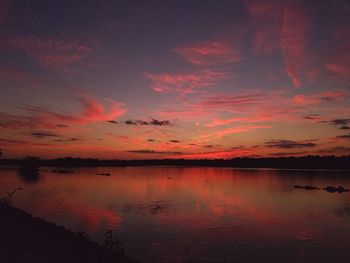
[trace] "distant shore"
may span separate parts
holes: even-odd
[[[11,262],[15,263],[19,262],[54,263],[82,263],[100,263],[134,262],[123,255],[101,246],[96,243],[89,240],[82,234],[72,232],[64,228],[35,217],[21,210],[11,206],[0,201],[0,241],[1,253],[0,258],[1,262]]]
[[[74,158],[70,157],[53,159],[41,159],[34,157],[29,157],[21,159],[0,159],[0,165],[31,166],[71,167],[116,167],[139,166],[188,166],[211,167],[225,167],[248,168],[265,168],[288,169],[318,169],[341,170],[350,170],[350,156],[337,157],[333,156],[306,156],[302,157],[290,157],[268,158],[244,158],[222,159],[199,159],[195,160],[185,159],[157,159],[135,160],[119,160],[115,159],[111,160]]]

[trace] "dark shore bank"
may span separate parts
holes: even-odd
[[[87,239],[81,234],[74,233],[64,228],[35,217],[21,210],[4,203],[0,201],[0,262],[13,263],[21,262],[34,263],[75,263],[120,262],[133,262],[120,253],[115,252]]]

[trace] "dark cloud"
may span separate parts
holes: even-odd
[[[59,137],[61,136],[57,134],[52,132],[44,131],[33,131],[35,132],[31,132],[30,135],[37,138],[41,138],[54,137]]]
[[[1,139],[0,137],[0,144],[25,144],[28,142],[20,140],[6,139]]]
[[[242,145],[239,145],[241,146],[231,147],[231,150],[237,150],[246,148]]]
[[[155,140],[153,139],[149,139],[146,141],[151,142],[155,142]]]
[[[335,119],[328,122],[331,124],[336,125],[345,125],[350,124],[350,119]]]
[[[179,143],[181,141],[177,140],[169,140],[169,142],[174,143]]]
[[[140,121],[136,121],[128,120],[124,122],[126,125],[138,125],[138,122]]]
[[[147,125],[162,126],[166,126],[171,125],[170,121],[168,120],[163,120],[151,119],[150,121],[140,120],[127,120],[123,123],[125,124],[128,125],[136,125],[143,126]]]
[[[69,142],[78,141],[78,138],[76,138],[72,137],[74,138],[61,139],[53,140],[56,142]]]
[[[310,120],[314,120],[319,118],[321,116],[316,114],[313,114],[309,115],[303,116],[304,119]]]
[[[291,156],[302,155],[306,155],[310,152],[305,151],[301,151],[299,152],[278,152],[269,154],[270,156],[275,157],[286,157]]]
[[[215,146],[211,145],[206,145],[202,147],[209,148],[213,148]]]
[[[173,154],[175,155],[182,154],[182,152],[174,151],[158,151],[150,150],[144,149],[146,150],[131,150],[127,152],[133,153],[148,154]]]
[[[349,134],[341,135],[337,136],[337,138],[344,139],[350,139],[350,132]]]
[[[321,98],[321,100],[326,101],[333,101],[337,98],[326,96],[325,96]]]
[[[350,147],[339,146],[335,146],[337,147],[333,147],[324,149],[318,151],[318,153],[325,154],[332,154],[336,153],[345,154],[350,154]]]
[[[168,120],[160,120],[152,119],[150,122],[151,125],[161,126],[165,126],[170,125],[170,121]]]
[[[120,122],[112,120],[108,120],[107,122],[114,124],[119,124]]]
[[[57,124],[56,127],[61,128],[67,128],[70,126],[62,124]]]
[[[271,148],[281,148],[286,149],[299,148],[310,147],[314,147],[317,145],[309,140],[307,141],[301,141],[283,140],[270,140],[272,141],[265,142],[265,146]]]
[[[127,125],[144,126],[150,125],[157,126],[167,126],[171,125],[171,122],[168,120],[164,120],[150,119],[149,121],[143,120],[127,120],[123,122],[123,121],[118,122],[120,121],[108,120],[107,122],[114,124],[123,124]]]
[[[339,128],[341,130],[349,130],[350,128],[349,126],[344,125]]]

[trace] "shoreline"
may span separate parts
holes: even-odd
[[[303,157],[290,157],[268,158],[248,158],[218,159],[155,159],[133,160],[103,159],[92,159],[74,158],[70,157],[53,159],[42,159],[35,157],[29,157],[21,159],[0,159],[0,166],[9,165],[19,166],[30,170],[36,167],[44,166],[49,167],[126,167],[149,166],[164,166],[187,167],[213,167],[234,168],[238,169],[242,168],[247,169],[274,169],[297,170],[329,170],[350,171],[350,156],[334,157],[336,156],[305,156]]]
[[[0,234],[1,260],[4,262],[16,262],[57,263],[61,262],[70,263],[78,263],[82,262],[91,263],[99,262],[103,263],[116,262],[130,263],[135,261],[129,259],[122,253],[113,251],[112,249],[106,248],[90,240],[82,233],[75,233],[63,227],[34,216],[22,210],[7,204],[3,199],[0,203]]]

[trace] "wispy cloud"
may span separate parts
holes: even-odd
[[[287,74],[290,78],[294,86],[298,88],[302,86],[301,72],[302,68],[305,63],[306,53],[305,49],[306,45],[309,22],[306,17],[305,11],[298,4],[296,0],[291,0],[293,1],[289,1],[283,11],[283,16],[281,36],[280,44],[282,51],[283,56],[286,67]]]
[[[174,151],[160,151],[145,149],[141,149],[143,150],[129,150],[128,152],[132,153],[147,154],[164,154],[177,155],[182,154],[182,152]]]
[[[272,141],[265,142],[265,146],[269,148],[279,148],[286,149],[299,148],[303,148],[314,147],[318,145],[313,142],[314,140],[297,141],[287,140],[270,140]]]
[[[334,125],[345,125],[350,124],[350,119],[345,118],[343,119],[334,119],[328,122],[331,124]]]
[[[236,63],[241,61],[243,55],[241,49],[233,44],[232,41],[222,41],[218,40],[216,41],[209,41],[196,43],[188,45],[180,46],[174,49],[174,52],[178,54],[184,58],[188,62],[196,65],[203,66],[223,64],[230,63]]]
[[[80,140],[79,139],[75,137],[71,137],[72,138],[61,139],[57,139],[53,141],[55,142],[72,142]]]
[[[240,126],[232,127],[219,130],[218,130],[214,132],[215,136],[215,138],[221,138],[226,135],[240,133],[249,132],[253,131],[257,129],[262,129],[271,128],[274,126],[268,125],[242,125]]]
[[[251,20],[254,27],[253,36],[253,53],[260,55],[268,55],[274,52],[279,48],[279,44],[281,19],[282,17],[281,13],[282,8],[280,3],[276,1],[246,1],[248,11],[251,16]]]
[[[207,88],[215,86],[219,81],[226,78],[225,73],[208,70],[203,70],[202,71],[191,73],[173,74],[167,73],[163,74],[145,73],[145,76],[152,81],[151,87],[155,92],[168,93],[177,93],[181,95],[184,95],[200,91]]]
[[[344,139],[350,139],[350,132],[349,134],[341,135],[337,136],[337,138]]]
[[[336,45],[330,53],[328,60],[324,64],[324,68],[333,74],[339,75],[346,74],[350,74],[350,53],[349,49],[350,43],[350,28],[348,24],[344,26],[336,29],[334,33],[336,40],[337,40]]]
[[[47,131],[34,131],[29,134],[32,136],[38,138],[57,137],[59,137],[62,136],[58,134],[53,132]]]
[[[108,102],[109,106],[107,109],[98,101],[86,96],[80,96],[75,99],[81,104],[82,111],[78,113],[68,114],[37,106],[28,105],[24,105],[20,108],[25,112],[21,115],[13,115],[4,113],[0,113],[1,120],[0,124],[0,128],[18,129],[21,128],[50,128],[54,127],[56,123],[85,124],[93,122],[105,121],[119,117],[127,111],[123,107],[123,103],[113,102]]]
[[[59,69],[66,69],[66,67],[76,63],[84,59],[91,52],[91,48],[82,43],[76,39],[51,39],[35,37],[11,37],[6,40],[7,45],[16,49],[20,50],[24,52],[29,56],[36,60],[40,63],[45,66],[54,68]]]
[[[337,155],[349,155],[350,153],[350,147],[342,146],[336,146],[334,147],[326,148],[316,151],[316,153],[321,154],[325,154],[330,155],[328,154]]]
[[[160,120],[151,118],[150,120],[134,120],[118,121],[108,120],[109,123],[116,124],[134,125],[137,126],[146,126],[150,125],[155,126],[169,126],[173,124],[169,121],[171,120]]]

